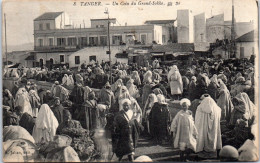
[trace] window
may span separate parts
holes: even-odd
[[[87,37],[82,37],[80,38],[79,39],[79,43],[80,47],[86,47],[87,45]]]
[[[91,63],[92,60],[96,62],[96,56],[89,56],[89,60]]]
[[[76,46],[77,42],[76,37],[72,37],[74,38],[68,38],[68,46]]]
[[[100,36],[100,45],[105,46],[107,45],[107,36]]]
[[[122,42],[122,36],[120,35],[116,36],[112,36],[112,44],[115,45],[120,45]]]
[[[89,37],[89,42],[90,46],[97,46],[98,44],[98,37]]]
[[[39,24],[39,30],[43,30],[43,24]]]
[[[147,40],[146,35],[147,34],[141,34],[141,42],[142,44],[146,44],[146,38]]]
[[[96,25],[96,29],[97,28],[100,26]]]
[[[60,55],[60,63],[64,63],[65,61],[64,55]]]
[[[42,67],[43,65],[43,59],[40,59],[39,62],[39,66]]]
[[[57,38],[57,46],[65,46],[66,44],[66,39],[64,38]]]
[[[100,28],[104,28],[104,25],[100,25]]]
[[[38,39],[38,46],[42,47],[43,45],[43,39]]]
[[[80,64],[80,56],[75,56],[75,64]]]
[[[53,38],[49,38],[48,41],[49,39],[49,46],[53,46]]]
[[[46,29],[49,30],[50,30],[50,23],[46,23]]]

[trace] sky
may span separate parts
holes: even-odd
[[[97,18],[107,18],[107,16],[104,12],[106,7],[108,8],[110,15],[118,20],[118,24],[125,25],[142,25],[146,20],[171,19],[176,19],[178,9],[190,9],[193,15],[196,15],[205,12],[206,18],[212,17],[210,16],[224,13],[224,20],[231,20],[232,16],[232,0],[162,0],[160,1],[167,5],[138,5],[139,1],[144,2],[149,2],[149,0],[114,0],[119,5],[113,6],[113,0],[39,0],[6,0],[2,2],[2,13],[6,13],[7,35],[7,43],[8,51],[12,51],[12,47],[16,46],[20,47],[22,51],[26,44],[33,44],[33,20],[37,17],[46,12],[55,12],[64,11],[69,14],[71,20],[77,27],[84,22],[86,27],[90,27],[90,19]],[[255,0],[234,0],[235,12],[235,17],[237,22],[248,22],[253,19],[256,29],[258,24],[257,19],[258,12]],[[81,6],[81,2],[101,2],[101,6]],[[5,45],[4,40],[4,21],[2,21],[2,40],[3,46]],[[120,3],[127,3],[131,4],[131,2],[136,2],[137,5],[120,5]],[[173,6],[167,6],[168,2],[172,2]],[[176,1],[180,5],[175,5]],[[76,5],[72,5],[75,3],[76,1]],[[111,5],[106,5],[108,3]]]

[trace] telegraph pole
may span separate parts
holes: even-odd
[[[234,15],[234,0],[232,0],[232,19],[231,34],[231,57],[235,57],[235,27],[234,27],[235,25],[234,22],[235,24],[234,20],[235,22],[234,18],[235,20]]]
[[[7,36],[6,32],[7,34],[6,29],[6,15],[4,12],[4,17],[5,31],[5,46],[6,60],[6,65],[8,68],[8,64],[7,51]]]
[[[108,45],[109,51],[107,53],[109,54],[109,58],[110,68],[109,66],[110,70],[110,84],[112,84],[112,67],[111,56],[110,41],[110,21],[108,8],[106,8],[104,13],[107,14],[108,14],[108,28],[107,26],[108,32]]]

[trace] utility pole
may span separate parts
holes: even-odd
[[[231,54],[230,54],[232,58],[235,57],[235,29],[234,24],[235,26],[234,21],[235,21],[234,18],[235,20],[234,15],[234,0],[232,0],[232,19],[231,34],[231,48],[230,46],[231,50]]]
[[[6,65],[8,68],[8,63],[7,50],[7,36],[6,32],[7,34],[6,29],[6,15],[4,12],[4,16],[5,30],[5,46],[6,60]]]
[[[110,68],[109,66],[110,70],[110,84],[112,84],[112,67],[111,56],[110,41],[110,21],[108,8],[106,8],[104,13],[107,14],[108,14],[108,28],[107,26],[108,30],[108,43],[109,51],[107,53],[109,54],[109,58]]]

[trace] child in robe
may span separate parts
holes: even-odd
[[[180,150],[180,161],[186,161],[186,159],[189,159],[189,155],[191,151],[191,150],[195,152],[196,150],[197,140],[198,133],[193,120],[192,113],[188,108],[190,107],[191,103],[188,99],[185,98],[180,101],[180,105],[182,106],[182,110],[178,112],[174,119],[173,120],[171,126],[171,133],[173,137],[173,142],[174,148],[179,148]],[[186,157],[184,156],[186,153]]]

